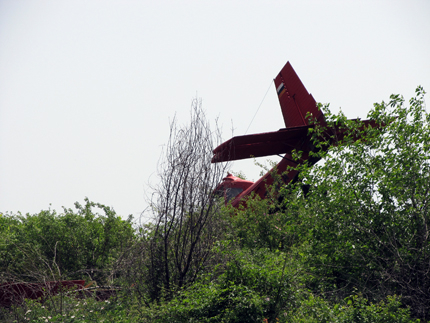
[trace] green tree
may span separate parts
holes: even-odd
[[[402,96],[392,95],[387,103],[376,104],[369,115],[380,127],[366,128],[358,121],[347,121],[343,115],[335,116],[326,113],[329,125],[333,123],[341,124],[348,130],[348,134],[326,153],[319,152],[325,159],[323,163],[312,168],[302,168],[301,178],[313,187],[307,198],[307,211],[303,218],[310,235],[304,258],[314,275],[313,288],[320,291],[328,291],[341,298],[348,296],[355,288],[369,299],[380,300],[389,295],[402,295],[403,302],[411,307],[414,316],[429,319],[430,275],[429,269],[430,253],[430,116],[425,110],[423,88],[417,87],[416,94],[407,107]],[[315,127],[315,133],[328,135],[323,127]],[[331,138],[336,140],[336,133],[330,133]]]

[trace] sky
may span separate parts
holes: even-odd
[[[318,102],[329,103],[333,113],[341,110],[350,118],[365,118],[375,102],[387,101],[392,93],[401,94],[409,100],[418,84],[430,92],[430,0],[330,0],[202,1],[54,0],[50,1],[0,0],[0,213],[36,213],[49,208],[62,212],[62,207],[71,208],[76,201],[82,204],[85,198],[113,207],[117,213],[125,218],[130,214],[137,218],[148,205],[149,184],[157,183],[157,164],[169,134],[169,122],[176,116],[179,124],[188,123],[192,99],[200,98],[209,121],[219,120],[225,141],[233,135],[275,131],[285,126],[272,80],[289,60],[307,89]],[[258,180],[261,169],[251,160],[234,162],[231,170],[243,172],[249,180]]]

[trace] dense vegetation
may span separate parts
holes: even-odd
[[[112,270],[114,264],[128,246],[130,246],[135,238],[135,233],[132,227],[132,219],[123,220],[109,207],[91,202],[86,197],[84,206],[75,203],[76,212],[71,209],[64,209],[61,215],[52,210],[46,210],[34,215],[15,215],[5,214],[0,217],[0,277],[2,282],[18,281],[35,282],[46,280],[82,279],[99,281],[105,283],[112,282],[115,276]],[[104,212],[100,215],[94,208]]]
[[[213,185],[224,174],[224,169],[212,169],[207,164],[213,144],[203,114],[196,103],[190,126],[178,131],[172,126],[170,141],[160,171],[161,185],[156,187],[152,206],[153,222],[133,229],[132,219],[122,220],[112,209],[86,200],[86,206],[76,204],[77,212],[66,208],[61,215],[49,210],[32,215],[3,214],[0,218],[0,281],[33,281],[61,279],[76,279],[97,280],[100,285],[115,285],[123,288],[107,302],[98,302],[91,298],[79,299],[64,295],[49,298],[42,304],[32,301],[20,307],[2,310],[0,319],[5,321],[60,322],[257,322],[413,322],[430,320],[430,213],[430,116],[425,110],[423,89],[419,87],[407,105],[401,96],[393,95],[387,103],[376,104],[368,115],[381,126],[372,128],[363,127],[360,121],[347,121],[344,115],[331,115],[327,107],[323,107],[329,126],[335,123],[347,129],[347,136],[338,136],[317,123],[311,133],[317,138],[315,154],[324,159],[312,168],[307,165],[300,166],[300,180],[286,187],[279,182],[273,186],[265,200],[252,199],[240,210],[224,207],[222,201],[212,198]],[[337,143],[328,150],[318,149],[327,143],[320,138]],[[203,148],[196,153],[195,144],[198,140]],[[303,184],[311,188],[305,195],[302,189]],[[93,208],[104,210],[103,214],[97,214]]]

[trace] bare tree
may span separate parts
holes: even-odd
[[[224,224],[220,214],[220,209],[224,202],[216,196],[214,190],[226,173],[228,164],[212,164],[211,160],[214,148],[220,143],[221,133],[217,124],[213,132],[202,108],[201,100],[194,99],[192,103],[190,124],[182,127],[178,127],[176,118],[171,122],[169,139],[159,163],[158,175],[159,183],[154,189],[151,202],[153,222],[147,226],[146,234],[133,254],[134,259],[129,267],[137,270],[129,275],[142,282],[146,282],[145,291],[140,291],[148,296],[150,300],[158,299],[164,290],[164,296],[170,295],[172,291],[194,281],[199,273],[211,266],[212,249],[215,241],[219,240],[223,233]]]

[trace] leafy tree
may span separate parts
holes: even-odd
[[[374,108],[368,115],[381,126],[372,128],[364,128],[360,121],[347,121],[343,115],[333,116],[326,112],[329,122],[343,125],[348,131],[348,135],[326,153],[316,152],[325,157],[325,162],[310,169],[303,167],[301,176],[312,188],[307,200],[307,215],[303,217],[310,233],[305,259],[314,276],[313,287],[320,291],[328,291],[341,299],[356,289],[370,299],[379,300],[389,295],[402,295],[403,302],[411,307],[414,316],[429,319],[430,274],[428,265],[430,261],[430,184],[430,115],[424,110],[424,90],[419,86],[414,97],[406,107],[403,97],[393,94],[388,103],[375,104]],[[320,135],[328,132],[322,127],[316,127],[315,132]],[[330,133],[331,138],[336,140],[336,133]]]

